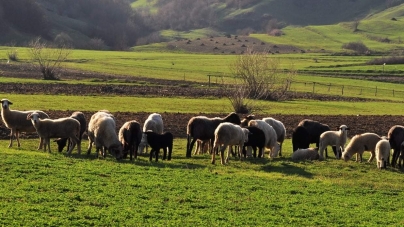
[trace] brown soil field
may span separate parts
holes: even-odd
[[[199,89],[192,88],[196,85],[189,82],[189,86],[182,87],[174,86],[179,83],[176,81],[150,79],[149,82],[159,86],[139,86],[117,85],[87,85],[79,84],[75,85],[59,84],[46,84],[0,83],[0,90],[4,93],[37,94],[51,94],[56,95],[60,94],[75,95],[88,95],[89,93],[99,95],[112,95],[130,96],[143,95],[166,96],[209,97],[221,97],[222,93],[220,88],[208,89],[209,88]],[[336,130],[338,126],[344,124],[352,128],[348,135],[351,137],[356,134],[367,132],[372,132],[382,135],[386,135],[390,127],[397,124],[403,124],[404,120],[404,116],[392,116],[388,115],[382,116],[333,115],[332,116],[316,115],[287,115],[277,114],[271,116],[283,122],[287,130],[287,137],[290,138],[292,130],[302,119],[312,119],[329,125],[331,128]],[[202,115],[210,117],[224,117],[229,113],[204,114],[166,113],[162,113],[166,131],[172,132],[175,137],[186,138],[186,126],[189,119],[194,116],[198,115]],[[41,77],[31,66],[24,66],[0,64],[0,71],[2,75],[19,78],[36,78],[41,79]],[[102,80],[107,78],[122,79],[129,80],[128,77],[122,76],[108,75],[70,70],[64,73],[64,76],[78,80],[82,79],[95,78]],[[113,113],[117,120],[117,127],[120,127],[125,121],[136,120],[142,124],[150,113],[138,112],[116,112]],[[292,98],[309,98],[321,101],[324,100],[341,100],[346,101],[347,97],[313,95],[311,94],[293,94]],[[51,118],[56,118],[70,116],[72,111],[61,111],[45,110]],[[3,122],[0,123],[0,139],[8,139],[10,130],[6,128]],[[93,112],[82,111],[86,116],[88,122]],[[145,78],[130,77],[130,80],[145,80]],[[27,134],[22,137],[35,137],[35,134]],[[257,114],[256,118],[270,117]],[[347,100],[356,101],[365,101],[358,99],[349,99]],[[245,115],[240,115],[241,119]],[[169,85],[170,89],[166,89]]]

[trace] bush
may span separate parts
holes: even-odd
[[[361,42],[348,42],[350,43],[343,44],[342,48],[345,49],[351,50],[361,54],[369,53],[370,51],[366,45]]]
[[[366,64],[371,65],[377,65],[390,64],[388,65],[397,64],[404,64],[404,57],[403,57],[391,56],[393,57],[384,58],[386,57],[373,59],[367,62]]]

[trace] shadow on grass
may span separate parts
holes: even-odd
[[[281,173],[287,175],[295,175],[307,178],[313,178],[313,174],[307,171],[300,167],[295,166],[287,163],[282,163],[279,165],[266,165],[261,167],[262,170],[266,172],[276,172]]]
[[[105,158],[100,156],[96,157],[96,153],[87,154],[86,152],[81,154],[73,153],[70,156],[64,153],[66,157],[85,160],[103,160],[115,162],[122,164],[137,165],[137,166],[150,167],[166,168],[181,169],[197,169],[206,168],[206,165],[201,165],[188,162],[184,163],[180,161],[180,163],[177,161],[183,159],[192,161],[192,159],[207,159],[203,156],[198,157],[198,156],[190,158],[183,158],[175,156],[171,160],[175,159],[176,161],[175,163],[167,160],[163,160],[161,155],[160,155],[157,163],[154,157],[152,161],[149,161],[149,154],[138,155],[137,159],[130,160],[129,156],[125,159],[117,160],[112,155],[108,154]]]

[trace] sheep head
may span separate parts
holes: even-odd
[[[224,119],[225,122],[229,122],[237,125],[240,125],[241,121],[240,122],[240,117],[234,112],[230,113],[228,116],[227,115]]]
[[[339,130],[343,132],[348,131],[346,130],[350,130],[350,128],[345,125],[340,125],[342,126],[338,127],[338,131]]]
[[[244,127],[248,126],[249,121],[253,120],[255,117],[254,115],[249,115],[245,117],[244,118],[241,122],[240,125],[242,127]]]
[[[3,110],[4,109],[8,109],[10,104],[11,106],[13,103],[7,99],[2,99],[1,101],[2,105]]]
[[[40,117],[39,113],[35,112],[33,112],[27,115],[27,120],[31,120],[35,126],[36,123],[37,125],[38,120],[39,122]]]

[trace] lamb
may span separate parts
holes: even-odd
[[[390,145],[393,150],[393,153],[391,162],[391,166],[394,167],[396,166],[398,157],[399,157],[400,151],[400,146],[404,140],[404,126],[399,125],[395,125],[389,129],[387,137],[389,138]]]
[[[306,128],[309,134],[309,143],[315,143],[317,148],[318,147],[319,147],[320,136],[323,132],[330,131],[330,127],[328,125],[320,123],[320,122],[308,119],[303,119],[298,125],[298,126],[302,126]],[[334,146],[333,145],[333,150],[335,155],[337,156],[336,150]],[[328,158],[327,149],[326,151],[326,155]]]
[[[248,141],[248,136],[249,132],[247,128],[242,128],[238,125],[228,122],[224,122],[219,124],[214,133],[215,137],[214,143],[213,150],[220,149],[221,164],[223,165],[228,162],[229,159],[230,149],[228,149],[226,161],[224,158],[224,151],[228,146],[237,145],[238,147],[238,153],[241,159],[242,155],[242,151],[244,143]],[[212,158],[211,163],[215,165],[215,156],[216,152],[212,152]]]
[[[147,131],[143,133],[146,135],[146,138],[151,148],[150,157],[149,161],[153,161],[152,160],[153,155],[155,155],[155,161],[158,162],[159,150],[163,148],[163,158],[161,159],[165,160],[167,156],[167,160],[171,160],[172,151],[173,145],[173,136],[170,132],[166,132],[162,134],[159,134],[155,132],[151,131]]]
[[[73,113],[72,114],[70,117],[75,119],[79,121],[80,123],[80,131],[79,138],[81,144],[82,139],[82,135],[83,135],[87,128],[87,124],[85,116],[82,112],[78,111],[77,111]],[[56,142],[58,146],[58,151],[61,152],[62,152],[67,143],[68,138],[59,138],[53,141]],[[69,151],[70,145],[70,141],[69,141],[67,150],[68,149]]]
[[[265,136],[265,147],[269,149],[270,149],[269,157],[272,158],[277,157],[280,147],[278,143],[277,142],[277,135],[275,131],[272,126],[271,126],[264,121],[262,120],[253,120],[249,121],[248,126],[252,127],[256,127],[260,129],[264,132]],[[264,153],[263,156],[264,158]]]
[[[91,152],[93,142],[96,146],[97,158],[100,150],[101,150],[104,157],[106,156],[105,150],[107,150],[118,160],[122,158],[123,147],[121,143],[118,138],[116,131],[116,124],[113,115],[108,112],[104,111],[100,111],[94,114],[93,114],[88,125],[88,130],[89,146],[87,152],[88,156]]]
[[[320,136],[320,146],[319,148],[321,156],[324,157],[324,151],[329,145],[331,146],[335,145],[336,147],[336,158],[338,159],[340,158],[340,154],[344,151],[345,144],[347,140],[347,131],[351,129],[345,125],[341,125],[338,131],[329,131],[323,132]]]
[[[342,158],[346,161],[350,160],[353,155],[356,154],[356,161],[362,162],[362,155],[364,151],[370,151],[371,155],[368,161],[368,163],[372,161],[375,155],[375,150],[377,142],[381,140],[380,136],[374,133],[362,133],[364,134],[355,135],[350,141],[347,146],[345,150],[342,154]]]
[[[297,149],[297,150],[293,152],[292,157],[291,157],[293,161],[297,161],[312,160],[323,160],[323,156],[322,155],[318,153],[318,148],[307,148],[303,149]]]
[[[263,151],[264,153],[265,143],[265,136],[264,132],[260,129],[256,127],[247,127],[247,130],[250,132],[248,136],[248,141],[245,142],[243,148],[243,152],[244,158],[246,157],[246,153],[247,153],[245,149],[248,146],[252,147],[253,151],[254,151],[253,156],[254,158],[257,157],[257,148],[259,149],[258,153],[258,157],[262,157]]]
[[[295,151],[300,148],[300,149],[309,148],[310,144],[310,137],[309,133],[305,127],[301,126],[298,126],[293,130],[292,135],[292,141],[293,151]]]
[[[79,155],[81,152],[81,146],[80,141],[78,138],[80,131],[80,124],[78,120],[68,117],[69,118],[49,119],[41,119],[40,114],[35,111],[29,114],[28,114],[26,118],[31,120],[32,124],[35,128],[39,136],[44,139],[44,150],[46,153],[46,148],[48,145],[48,151],[51,152],[50,145],[50,138],[68,138],[71,140],[72,144],[68,152],[69,156],[74,148],[77,144],[77,148]]]
[[[203,154],[207,153],[207,152],[209,148],[209,142],[211,141],[207,140],[203,141],[198,139],[196,142],[196,146],[195,148],[194,155],[199,154]]]
[[[384,138],[378,142],[377,143],[375,149],[375,154],[377,162],[377,167],[380,169],[386,169],[388,161],[389,161],[390,151],[391,149],[389,141],[385,138]]]
[[[204,140],[210,140],[210,147],[213,148],[213,142],[215,138],[214,133],[219,124],[224,122],[228,122],[239,125],[241,122],[239,116],[234,112],[223,118],[209,118],[202,116],[197,116],[190,119],[187,126],[187,144],[186,157],[189,158],[191,157],[192,150],[195,143],[197,139]],[[191,140],[192,137],[192,142]]]
[[[42,111],[36,110],[25,111],[11,110],[10,107],[13,103],[7,99],[2,99],[1,102],[2,106],[1,113],[2,119],[4,123],[7,128],[11,129],[10,138],[9,148],[12,147],[14,135],[17,141],[17,146],[20,147],[21,145],[19,139],[20,132],[37,132],[30,120],[27,120],[27,115],[33,113],[34,111],[37,112],[42,119],[49,118],[47,114]],[[42,148],[43,142],[43,138],[40,138],[40,142],[38,148],[38,150]]]
[[[279,156],[282,156],[282,145],[285,139],[286,135],[286,129],[283,123],[282,122],[271,117],[261,119],[273,127],[277,135],[277,142],[279,143],[280,147]]]
[[[133,120],[131,121],[125,122],[120,129],[118,134],[119,138],[119,141],[122,143],[123,147],[123,158],[126,158],[128,151],[130,154],[130,160],[132,160],[132,155],[136,160],[137,156],[137,150],[139,145],[142,138],[142,132],[140,124],[137,121]]]
[[[154,113],[152,115],[151,113],[145,121],[143,128],[143,132],[149,131],[150,130],[156,133],[161,134],[162,134],[164,130],[164,126],[162,117],[160,114]],[[146,148],[146,153],[147,151],[147,147],[148,143],[145,134],[143,134],[141,142],[139,146],[139,152],[141,155],[144,151],[145,146]]]

